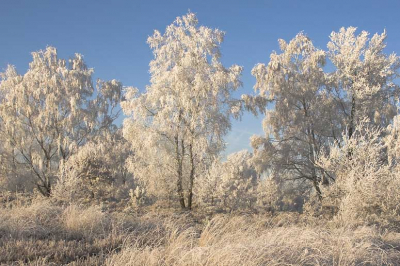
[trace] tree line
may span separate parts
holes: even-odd
[[[383,185],[397,187],[398,135],[398,103],[400,88],[396,83],[399,73],[400,62],[398,55],[385,53],[387,33],[371,35],[365,31],[358,33],[355,27],[342,28],[337,32],[332,32],[326,50],[315,47],[311,39],[302,31],[289,41],[279,40],[280,51],[271,53],[269,62],[256,64],[251,72],[256,79],[254,93],[235,98],[234,93],[242,87],[243,66],[235,65],[228,67],[222,65],[220,49],[225,33],[219,30],[199,25],[195,14],[189,13],[178,18],[162,33],[156,30],[147,40],[155,58],[150,63],[150,81],[144,92],[132,87],[124,87],[120,81],[93,81],[93,69],[88,68],[81,55],[77,54],[69,60],[60,59],[54,46],[31,54],[33,59],[26,74],[19,74],[12,65],[1,74],[0,93],[0,156],[1,186],[7,190],[36,189],[42,194],[66,200],[103,198],[120,191],[138,204],[156,201],[176,202],[183,209],[191,209],[195,206],[222,206],[232,209],[259,206],[271,209],[311,209],[325,201],[339,209],[350,213],[349,208],[368,191],[377,197],[368,207],[393,211],[396,207],[389,204],[394,194],[390,194],[384,203],[376,194],[385,192]],[[265,117],[262,123],[265,135],[251,137],[252,152],[243,151],[230,155],[225,161],[220,157],[225,145],[224,138],[231,128],[232,119],[241,119],[244,111]],[[122,111],[126,116],[122,126],[117,126],[115,121]]]

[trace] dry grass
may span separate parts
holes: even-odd
[[[199,235],[192,227],[180,232],[173,230],[164,236],[165,240],[160,242],[166,243],[155,246],[142,246],[135,244],[125,246],[122,251],[114,255],[106,261],[108,265],[398,265],[400,261],[400,254],[395,247],[390,245],[388,241],[388,234],[380,234],[376,228],[367,227],[351,228],[335,228],[329,229],[318,227],[303,227],[295,224],[279,227],[273,227],[253,217],[237,217],[219,216],[212,219]],[[393,244],[400,244],[396,239]]]
[[[0,210],[0,264],[7,265],[204,265],[400,265],[400,234],[388,231],[383,231],[377,227],[360,226],[356,227],[343,226],[330,222],[310,218],[294,213],[283,213],[276,215],[236,214],[232,215],[220,214],[208,218],[198,213],[151,212],[139,215],[121,211],[109,213],[93,206],[85,207],[74,205],[62,206],[48,200],[41,199],[4,201]]]
[[[0,210],[0,264],[7,265],[18,265],[22,264],[35,265],[57,265],[74,262],[78,265],[94,265],[101,264],[106,255],[121,246],[126,236],[122,234],[123,228],[119,228],[120,223],[114,224],[106,213],[102,212],[97,207],[59,206],[47,199],[39,198],[35,199],[27,199],[23,201],[4,201]]]

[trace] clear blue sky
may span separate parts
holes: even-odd
[[[152,57],[152,53],[145,41],[155,28],[163,32],[166,26],[172,23],[176,17],[186,14],[189,9],[197,15],[200,24],[225,31],[226,37],[222,47],[222,61],[226,66],[237,64],[244,66],[243,82],[244,86],[240,93],[252,93],[255,79],[249,74],[253,66],[259,62],[267,63],[271,52],[278,49],[277,39],[291,40],[299,31],[303,31],[311,37],[317,47],[325,49],[329,34],[343,26],[354,26],[371,33],[382,32],[385,28],[389,34],[387,51],[400,54],[400,0],[387,1],[383,0],[370,1],[306,0],[289,1],[283,0],[267,1],[247,0],[196,0],[123,1],[79,0],[58,1],[50,0],[25,1],[17,0],[0,0],[0,70],[4,70],[8,64],[14,64],[21,73],[25,72],[31,59],[30,52],[42,49],[49,45],[57,47],[60,57],[69,58],[76,52],[83,54],[88,65],[95,69],[95,78],[110,79],[118,79],[125,85],[134,86],[143,90],[149,82],[148,65]],[[249,137],[253,134],[262,134],[261,119],[246,114],[240,122],[234,122],[232,131],[226,138],[228,145],[226,153],[249,147]]]

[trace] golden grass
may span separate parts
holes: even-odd
[[[103,211],[98,207],[73,205],[63,206],[46,199],[32,199],[15,204],[3,203],[0,208],[0,264],[5,265],[178,265],[342,265],[400,265],[400,234],[392,231],[385,231],[376,226],[345,226],[295,213],[263,214],[216,214],[209,218],[197,212],[185,213],[169,211],[149,212],[138,216],[135,212],[121,211],[109,212]]]

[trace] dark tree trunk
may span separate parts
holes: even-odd
[[[188,204],[187,206],[190,211],[192,209],[193,191],[194,178],[195,172],[194,157],[192,144],[190,144],[189,148],[189,152],[191,168],[189,179],[189,183],[188,200]]]
[[[46,197],[50,197],[51,193],[51,186],[50,182],[43,182],[43,184],[36,184],[37,187],[39,191],[42,195]]]
[[[355,124],[354,126],[355,120],[356,104],[356,100],[354,94],[352,97],[351,111],[349,124],[348,133],[348,138],[350,139],[352,136],[354,132],[354,130]]]
[[[183,168],[183,156],[184,148],[182,145],[182,154],[180,154],[179,147],[179,140],[178,136],[175,136],[175,147],[177,166],[177,192],[179,200],[180,205],[182,209],[185,209],[186,208],[182,184]]]

